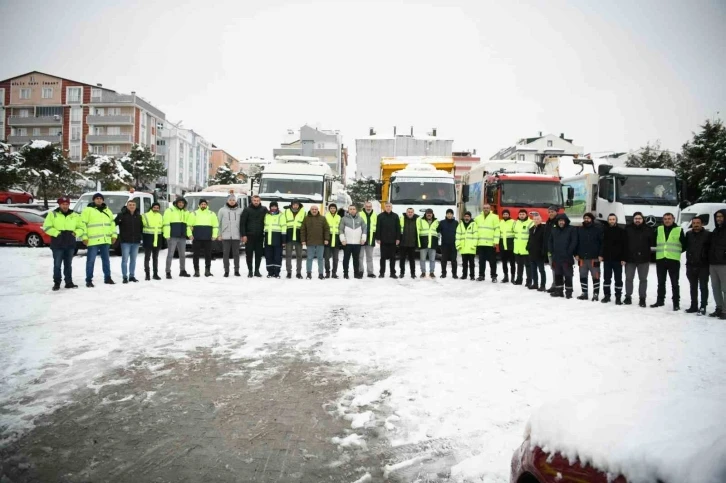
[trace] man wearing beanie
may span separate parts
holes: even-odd
[[[185,270],[186,243],[186,239],[191,236],[191,230],[188,224],[189,218],[191,214],[186,210],[187,202],[185,198],[178,196],[175,201],[173,206],[169,207],[164,213],[163,218],[163,234],[168,246],[166,264],[165,270],[167,279],[171,279],[171,267],[175,252],[178,252],[180,270],[179,277],[191,277]]]
[[[589,299],[588,292],[589,283],[587,274],[591,274],[593,279],[593,294],[592,301],[597,301],[599,298],[600,276],[600,259],[602,256],[604,234],[599,226],[595,224],[595,216],[588,212],[583,215],[583,222],[581,227],[577,231],[577,239],[578,243],[575,258],[578,263],[581,287],[582,292],[578,299],[585,300]]]
[[[456,234],[459,222],[454,217],[454,211],[447,208],[445,220],[440,221],[438,228],[441,240],[441,278],[446,278],[447,274],[447,266],[449,261],[451,262],[452,278],[458,279],[457,270],[457,259]]]
[[[116,240],[117,236],[113,213],[106,205],[102,193],[95,193],[90,204],[81,212],[81,220],[83,231],[82,241],[87,247],[86,276],[86,286],[90,288],[94,287],[92,282],[96,256],[101,256],[105,284],[115,284],[111,277],[110,262],[110,247]]]
[[[218,239],[222,244],[222,248],[224,272],[224,277],[228,277],[230,269],[229,257],[231,252],[233,258],[234,268],[234,276],[239,277],[240,253],[239,253],[241,237],[240,232],[240,220],[242,211],[238,205],[236,195],[230,194],[225,205],[217,213],[219,228],[219,234]]]
[[[502,282],[507,284],[510,280],[509,275],[511,271],[511,280],[513,283],[516,279],[515,272],[514,237],[514,220],[511,219],[511,215],[508,209],[502,210],[502,218],[500,221],[500,236],[499,249],[501,256],[504,275]]]
[[[269,203],[269,211],[266,210],[263,227],[264,227],[264,246],[266,262],[267,278],[280,278],[281,265],[282,261],[282,252],[286,242],[287,224],[284,217],[280,212],[276,200]]]
[[[203,251],[205,262],[205,277],[210,277],[214,275],[211,272],[212,248],[212,241],[218,237],[218,219],[216,215],[208,209],[208,204],[206,199],[199,199],[199,208],[189,215],[189,222],[192,232],[191,238],[193,247],[194,278],[200,276],[199,260]]]
[[[163,226],[163,218],[160,212],[160,203],[154,202],[151,207],[151,211],[144,214],[142,218],[143,224],[144,267],[145,271],[145,280],[150,280],[150,271],[149,260],[153,259],[153,280],[162,280],[158,275],[158,258],[161,241]]]

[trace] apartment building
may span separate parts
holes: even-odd
[[[565,134],[561,133],[559,137],[553,134],[543,135],[540,131],[539,136],[530,138],[523,138],[517,141],[515,145],[502,149],[490,158],[490,160],[512,160],[530,162],[534,162],[543,167],[548,158],[564,156],[569,156],[582,155],[584,151],[583,147],[574,145],[572,139],[565,138]]]
[[[170,197],[192,191],[198,191],[207,186],[209,177],[209,166],[212,150],[212,144],[192,129],[182,128],[181,123],[177,124],[168,121],[160,122],[158,127],[161,133],[161,138],[157,140],[157,157],[163,161],[167,171],[167,178],[159,181],[163,184],[167,184],[166,191]]]
[[[234,172],[238,172],[240,168],[240,164],[238,160],[223,149],[212,146],[208,175],[210,178],[215,176],[218,168],[228,163]]]
[[[273,149],[273,159],[278,156],[292,155],[316,157],[329,165],[334,174],[344,175],[346,166],[343,162],[347,162],[347,156],[343,158],[343,151],[342,136],[338,130],[326,130],[304,124],[298,131],[292,130],[288,130],[280,147]]]
[[[104,87],[100,84],[92,85],[35,71],[0,81],[0,140],[17,149],[31,140],[43,140],[59,145],[73,163],[80,163],[89,153],[117,155],[130,151],[133,144],[149,146],[152,151],[156,152],[157,125],[165,119],[166,114],[134,93],[122,94]]]

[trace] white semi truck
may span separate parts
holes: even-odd
[[[444,220],[447,209],[452,209],[456,214],[457,198],[454,174],[448,171],[437,169],[433,164],[410,164],[403,169],[391,173],[389,182],[382,186],[381,198],[383,202],[390,201],[393,206],[392,211],[403,215],[409,207],[414,209],[415,213],[422,217],[427,209],[432,209],[436,218],[440,220]]]
[[[666,169],[616,167],[600,164],[597,173],[582,174],[561,179],[568,200],[573,202],[565,209],[574,226],[581,224],[583,214],[591,211],[599,222],[606,223],[609,214],[616,214],[620,226],[630,223],[635,212],[643,213],[647,225],[653,227],[661,223],[664,213],[671,213],[678,219],[682,200],[686,197],[685,184],[681,186],[674,171]],[[591,160],[581,160],[581,164],[592,164]]]

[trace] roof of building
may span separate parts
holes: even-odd
[[[5,82],[11,81],[18,78],[33,74],[39,74],[51,77],[55,77],[66,81],[84,85],[90,87],[102,89],[111,92],[117,92],[117,91],[95,84],[87,83],[74,80],[62,77],[54,74],[50,74],[38,71],[31,71],[26,73],[14,76],[0,81],[0,83]]]

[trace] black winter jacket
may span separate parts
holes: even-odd
[[[526,247],[529,255],[529,259],[533,261],[538,261],[547,260],[547,241],[545,237],[546,231],[546,226],[543,224],[539,224],[531,227],[529,230],[529,236]]]
[[[453,218],[449,220],[450,219],[445,218],[439,222],[438,231],[441,235],[441,246],[455,246],[456,232],[459,222]]]
[[[588,225],[583,224],[580,228],[577,229],[577,236],[578,240],[576,254],[579,258],[587,260],[592,259],[596,259],[602,255],[603,239],[603,230],[594,222]]]
[[[122,243],[141,243],[143,232],[143,224],[142,217],[137,209],[133,214],[125,207],[123,207],[120,214],[116,217],[115,222],[119,229],[119,241]]]
[[[552,229],[548,243],[548,251],[552,254],[553,262],[572,262],[577,248],[578,235],[576,229],[570,225],[570,221],[566,214],[558,214],[556,220],[565,219],[565,226],[561,228],[558,226]]]
[[[253,236],[262,237],[264,230],[264,222],[265,216],[268,212],[268,209],[260,204],[258,207],[251,205],[247,206],[243,211],[240,217],[240,236]]]
[[[686,242],[687,246],[686,255],[686,265],[693,267],[708,267],[708,254],[711,234],[712,233],[705,229],[701,229],[701,231],[697,233],[691,229],[686,235]]]
[[[604,261],[615,262],[620,262],[625,260],[625,229],[617,225],[613,227],[609,226],[605,226],[604,233],[602,255]]]
[[[550,250],[547,248],[552,230],[557,227],[557,215],[555,218],[551,220],[549,218],[542,223],[545,228],[544,234],[545,240],[545,246],[548,251]]]
[[[710,246],[708,254],[708,260],[710,265],[726,265],[726,222],[721,225],[716,227],[711,234]],[[716,213],[721,213],[726,219],[726,210],[720,210]]]
[[[638,225],[631,223],[625,227],[625,261],[629,263],[649,263],[651,255],[651,247],[655,246],[655,233],[653,229],[644,224]]]
[[[418,247],[419,242],[418,235],[417,225],[418,215],[414,214],[414,216],[409,219],[405,214],[403,217],[403,228],[401,236],[401,247]]]
[[[392,212],[388,213],[384,211],[378,215],[375,236],[381,243],[386,245],[395,244],[396,241],[400,240],[401,236],[400,220],[398,215]]]

